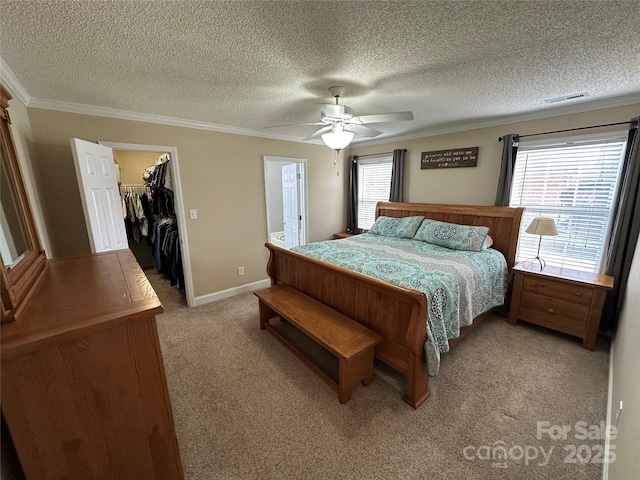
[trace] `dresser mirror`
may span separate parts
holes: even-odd
[[[10,126],[11,122],[8,109],[11,97],[8,91],[0,84],[0,142],[1,167],[0,178],[0,249],[2,285],[0,291],[2,303],[1,319],[2,323],[15,320],[19,313],[21,305],[45,267],[46,258],[41,246],[25,187]]]
[[[1,160],[0,169],[0,204],[2,209],[0,213],[0,253],[5,267],[12,268],[18,263],[25,254],[27,250],[27,245],[23,227],[14,198],[16,194],[9,181],[7,160],[3,147],[0,151]]]

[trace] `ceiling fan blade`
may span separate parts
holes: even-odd
[[[347,129],[352,132],[356,135],[360,137],[373,137],[381,134],[380,132],[372,128],[368,127],[364,125],[350,125]]]
[[[364,124],[390,122],[410,120],[414,119],[412,112],[408,111],[400,112],[379,114],[365,115],[359,117]]]
[[[307,140],[319,138],[325,133],[327,133],[331,131],[332,130],[332,126],[325,126],[325,127],[318,130],[304,139],[305,140]]]
[[[302,126],[306,126],[313,125],[317,126],[322,125],[326,125],[321,122],[317,122],[313,123],[306,123],[294,124],[276,125],[266,126],[262,128],[278,128],[283,127]]]

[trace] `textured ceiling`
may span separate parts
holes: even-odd
[[[640,95],[640,1],[365,1],[14,1],[0,0],[0,56],[32,99],[53,100],[171,117],[302,138],[314,131],[314,127],[285,127],[265,130],[264,126],[318,121],[321,103],[332,103],[328,87],[341,84],[346,90],[342,102],[354,108],[359,115],[408,110],[414,112],[415,121],[376,125],[383,138],[424,134],[460,123],[489,121],[561,106],[567,103],[547,104],[544,100],[587,91],[588,96],[577,103],[623,96]]]

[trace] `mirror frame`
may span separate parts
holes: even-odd
[[[1,147],[7,162],[7,179],[13,188],[16,208],[21,219],[27,246],[27,250],[21,260],[11,268],[5,266],[1,258],[2,263],[0,296],[2,301],[1,322],[4,323],[16,320],[23,303],[28,296],[46,266],[46,255],[42,248],[26,190],[10,126],[11,122],[8,110],[11,94],[0,84],[0,133]]]

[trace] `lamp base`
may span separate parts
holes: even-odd
[[[526,260],[525,260],[521,263],[528,268],[530,266],[535,263],[537,263],[540,267],[540,271],[541,271],[546,267],[546,263],[543,259],[538,256],[534,257],[536,258],[530,258]]]

